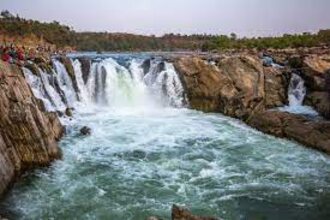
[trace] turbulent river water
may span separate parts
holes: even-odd
[[[0,211],[14,219],[144,219],[152,215],[157,215],[165,219],[170,219],[170,209],[173,204],[189,207],[195,214],[216,216],[226,219],[330,219],[330,158],[325,155],[292,142],[267,136],[248,127],[236,120],[217,114],[207,114],[187,109],[188,105],[183,88],[172,64],[155,60],[151,60],[146,71],[142,66],[144,59],[125,58],[127,59],[103,58],[92,63],[88,80],[84,82],[78,60],[73,60],[79,88],[78,99],[75,95],[67,74],[60,63],[55,64],[54,74],[64,92],[62,100],[59,94],[53,94],[56,90],[46,87],[52,84],[48,79],[40,79],[45,86],[41,86],[37,79],[30,79],[31,86],[36,94],[46,101],[49,110],[60,109],[72,102],[76,110],[74,120],[62,119],[68,125],[68,134],[60,143],[64,156],[64,160],[55,162],[51,167],[34,171],[25,175],[14,187],[0,204]],[[79,129],[87,124],[92,130],[92,136],[85,137],[79,136]],[[30,77],[29,72],[25,69],[25,74]]]

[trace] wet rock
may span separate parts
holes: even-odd
[[[48,166],[53,160],[61,158],[62,154],[57,142],[64,133],[64,128],[61,124],[56,113],[47,113],[40,106],[37,99],[33,95],[29,86],[24,78],[20,68],[0,61],[0,69],[5,75],[9,75],[12,77],[6,77],[6,84],[0,84],[0,168],[0,194],[2,194],[17,176],[26,170],[32,168],[39,166]]]
[[[90,128],[86,126],[82,127],[80,130],[80,134],[84,136],[90,136],[92,132],[91,128]]]
[[[38,64],[38,66],[41,70],[45,72],[45,73],[52,74],[53,72],[51,64],[47,63],[42,63]]]
[[[330,121],[322,121],[312,120],[299,115],[292,114],[284,112],[270,111],[258,113],[252,116],[248,123],[251,126],[263,132],[274,135],[281,138],[287,138],[296,141],[309,147],[314,148],[327,153],[330,154]]]
[[[189,211],[186,209],[179,207],[175,205],[173,205],[172,210],[172,220],[219,220],[218,218],[210,217],[203,217],[194,215]]]
[[[163,220],[161,218],[154,216],[150,216],[152,217],[148,217],[147,220]]]
[[[27,63],[23,66],[28,69],[36,76],[40,76],[40,72],[37,65],[33,63]]]
[[[73,108],[66,108],[65,113],[66,116],[71,117],[73,116]]]
[[[134,158],[143,159],[146,157],[146,152],[145,152],[141,150],[134,150],[132,155]]]
[[[80,61],[81,65],[82,73],[82,77],[85,84],[87,83],[89,77],[91,66],[91,60],[87,57],[81,57],[77,59]]]
[[[161,62],[157,65],[155,72],[157,73],[160,73],[165,70],[165,62],[163,61]]]
[[[143,70],[144,74],[146,74],[150,71],[151,65],[151,59],[148,59],[144,60],[144,61],[141,66]]]

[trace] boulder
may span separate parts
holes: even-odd
[[[305,104],[311,106],[313,106],[316,111],[320,113],[320,115],[321,115],[327,119],[330,119],[330,96],[328,92],[310,92],[307,96],[305,100]]]
[[[73,108],[66,108],[65,113],[66,116],[71,117],[73,116]]]
[[[82,127],[80,130],[80,134],[84,136],[90,136],[92,131],[90,130],[92,129],[86,126]]]
[[[290,80],[290,76],[281,69],[272,67],[266,67],[268,68],[264,68],[265,80],[265,105],[266,109],[274,108],[283,106],[287,104],[288,88]]]
[[[220,103],[220,99],[228,101],[233,100],[238,93],[229,77],[225,76],[224,74],[220,74],[220,71],[214,66],[210,65],[206,62],[199,58],[195,57],[182,57],[175,61],[174,65],[180,75],[182,79],[183,86],[185,87],[191,108],[208,112],[215,112],[220,111]]]
[[[324,55],[310,55],[305,57],[303,61],[302,72],[302,76],[304,79],[306,83],[307,88],[308,88],[312,91],[325,91],[327,90],[326,83],[327,71],[330,70],[330,56]]]
[[[254,112],[263,110],[265,93],[264,86],[264,78],[263,68],[261,60],[254,56],[245,55],[239,56],[231,56],[223,58],[218,62],[218,66],[212,65],[201,59],[196,57],[182,57],[176,60],[174,64],[179,73],[187,93],[190,104],[192,108],[208,112],[220,112],[230,116],[245,120]]]
[[[173,205],[172,210],[172,220],[219,220],[218,218],[210,217],[204,217],[193,215],[189,210],[179,207],[175,205]]]
[[[285,112],[269,111],[265,111],[253,115],[248,122],[249,125],[265,133],[271,134],[278,137],[283,138],[287,138],[298,142],[304,145],[330,154],[330,121],[322,121],[312,120],[299,115],[297,115]]]

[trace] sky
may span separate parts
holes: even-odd
[[[240,36],[268,36],[281,35],[285,33],[291,33],[314,32],[320,29],[330,28],[330,0],[0,0],[0,10],[7,9],[13,13],[18,14],[22,17],[46,21],[57,21],[70,26],[79,31],[95,31],[124,32],[149,35],[154,34],[158,36],[168,33],[195,34],[193,33],[223,34],[236,33]]]

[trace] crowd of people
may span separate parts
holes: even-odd
[[[13,64],[21,65],[21,66],[25,64],[25,62],[29,60],[34,61],[36,57],[44,54],[51,54],[51,50],[49,47],[45,48],[41,46],[39,46],[35,48],[28,48],[23,46],[19,47],[13,44],[9,45],[11,46],[0,46],[0,52],[1,60],[5,62],[7,62]]]

